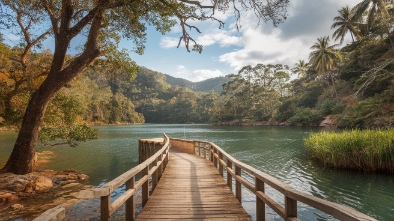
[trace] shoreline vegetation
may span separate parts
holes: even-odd
[[[312,134],[303,141],[308,152],[308,156],[311,160],[319,162],[326,167],[345,169],[357,170],[365,172],[378,172],[390,174],[393,174],[394,170],[394,129],[386,130],[359,130],[354,130],[339,132],[321,132]]]

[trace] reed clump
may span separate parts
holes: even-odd
[[[393,173],[394,171],[394,129],[388,130],[357,130],[345,131],[339,133],[335,132],[321,132],[312,134],[304,140],[304,142],[308,152],[308,156],[312,159],[321,162],[325,167],[329,167],[351,169],[367,171],[371,171]]]

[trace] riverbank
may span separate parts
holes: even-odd
[[[220,126],[285,126],[306,127],[337,127],[336,120],[336,116],[330,115],[324,117],[324,121],[323,119],[319,124],[292,124],[288,122],[270,121],[254,122],[234,121],[221,122],[213,123],[213,125]]]

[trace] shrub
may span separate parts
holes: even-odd
[[[318,108],[321,114],[322,115],[324,116],[332,114],[337,114],[341,113],[344,109],[344,104],[340,102],[338,102],[332,99],[326,99],[318,105]]]
[[[287,121],[293,125],[313,126],[318,125],[323,119],[319,112],[317,110],[309,108],[298,108],[295,113],[295,114]]]
[[[304,142],[308,152],[308,156],[312,159],[320,162],[325,166],[330,167],[352,169],[367,171],[382,171],[391,173],[394,172],[394,129],[389,130],[357,130],[345,131],[340,133],[332,132],[323,132],[312,134],[304,140]]]

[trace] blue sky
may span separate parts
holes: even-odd
[[[308,60],[310,49],[318,37],[332,35],[333,30],[330,29],[334,17],[338,15],[338,10],[347,5],[351,7],[361,1],[359,0],[290,0],[290,5],[288,9],[289,18],[275,29],[270,22],[258,25],[252,12],[243,12],[241,20],[242,27],[238,32],[234,27],[234,18],[231,10],[226,13],[218,12],[217,16],[225,22],[225,29],[219,29],[217,22],[192,23],[201,29],[201,34],[191,32],[198,43],[204,45],[203,53],[189,52],[183,47],[176,48],[180,35],[180,27],[176,25],[168,34],[162,35],[153,28],[148,28],[145,53],[141,55],[130,53],[130,57],[140,65],[156,71],[180,78],[187,79],[194,82],[238,72],[243,66],[250,65],[254,66],[259,63],[266,64],[284,64],[293,67],[298,60]],[[9,34],[4,37],[7,43],[11,45],[19,43],[15,35]],[[123,40],[120,47],[128,49],[133,49],[132,43]],[[50,48],[54,41],[50,39],[45,42],[45,46]],[[350,41],[349,35],[345,43]]]

